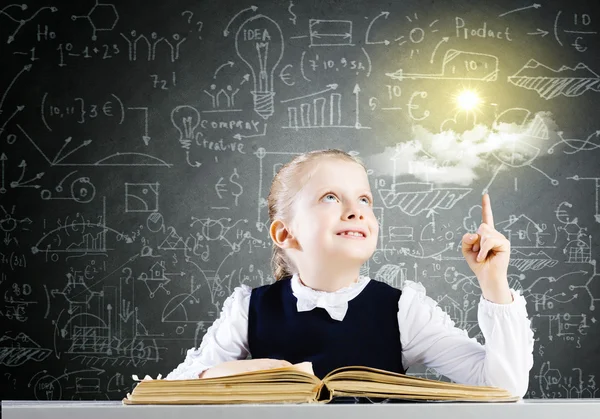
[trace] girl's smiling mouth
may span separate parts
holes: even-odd
[[[364,240],[366,237],[363,233],[355,231],[347,231],[349,232],[345,232],[337,233],[337,236],[341,236],[345,238],[354,239]]]

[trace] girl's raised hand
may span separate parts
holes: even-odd
[[[494,228],[494,224],[489,195],[485,193],[482,197],[482,222],[475,234],[469,233],[465,234],[462,239],[462,253],[469,266],[476,276],[481,286],[482,290],[487,289],[498,290],[507,288],[507,275],[510,253],[510,243],[508,239]]]

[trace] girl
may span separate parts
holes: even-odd
[[[428,296],[420,283],[406,281],[401,290],[359,274],[361,266],[371,257],[377,246],[378,222],[373,211],[373,199],[365,167],[360,160],[340,150],[331,149],[310,152],[298,156],[281,168],[274,178],[268,198],[271,238],[273,242],[272,266],[276,282],[253,289],[245,285],[236,288],[225,301],[219,317],[207,331],[198,349],[189,348],[185,360],[167,375],[166,379],[208,378],[311,361],[316,375],[320,378],[336,368],[348,365],[362,365],[402,373],[415,364],[423,364],[458,383],[501,387],[522,398],[527,391],[529,372],[533,364],[533,337],[524,297],[508,286],[507,276],[510,248],[508,240],[494,229],[489,197],[484,195],[482,203],[482,223],[475,234],[465,234],[462,239],[462,253],[479,282],[482,292],[478,308],[478,321],[486,342],[485,347],[456,326],[446,313]]]

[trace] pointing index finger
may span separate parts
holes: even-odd
[[[487,193],[483,195],[482,200],[482,222],[487,224],[492,227],[494,227],[493,215],[492,212],[490,200],[489,196]]]

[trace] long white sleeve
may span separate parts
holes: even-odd
[[[495,304],[481,297],[478,307],[478,323],[485,339],[485,345],[481,345],[475,338],[469,338],[467,331],[455,327],[454,323],[432,298],[428,297],[423,286],[412,281],[406,281],[399,303],[398,318],[404,368],[417,364],[422,364],[435,370],[454,381],[461,384],[494,386],[506,389],[515,396],[523,397],[527,391],[529,379],[529,372],[533,365],[533,332],[527,314],[525,298],[512,288],[513,302],[508,304]]]
[[[173,380],[198,378],[200,373],[223,362],[246,358],[249,352],[248,347],[248,316],[251,288],[245,284],[235,288],[233,292],[224,302],[220,315],[207,330],[198,349],[192,348],[188,350],[185,360],[164,378]]]

